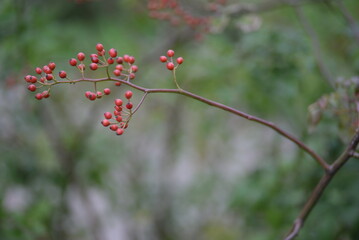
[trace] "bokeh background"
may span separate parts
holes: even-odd
[[[345,147],[345,131],[350,126],[342,123],[333,112],[325,113],[319,126],[313,127],[308,120],[308,106],[324,95],[334,91],[338,79],[352,79],[359,72],[359,2],[355,0],[337,1],[229,1],[214,12],[213,1],[177,1],[189,15],[212,18],[207,28],[162,20],[148,8],[148,0],[77,0],[73,1],[19,0],[0,0],[0,240],[175,240],[179,239],[216,240],[246,239],[251,240],[281,239],[289,230],[294,220],[322,173],[317,163],[291,143],[271,130],[183,96],[168,94],[150,94],[123,136],[118,136],[101,126],[102,114],[113,109],[113,99],[123,94],[127,87],[115,88],[112,83],[104,83],[100,87],[112,87],[112,95],[91,103],[84,96],[84,92],[93,88],[88,83],[53,87],[50,99],[37,101],[27,89],[22,76],[34,72],[34,68],[55,60],[58,70],[64,69],[75,78],[78,73],[68,65],[68,59],[82,51],[88,54],[95,52],[95,46],[99,41],[108,49],[114,46],[119,53],[134,55],[140,69],[134,83],[149,88],[174,88],[171,74],[158,59],[170,48],[186,60],[177,72],[177,79],[184,89],[274,122],[298,137],[329,161],[333,161]],[[304,240],[317,239],[359,240],[359,161],[351,160],[337,175],[310,216],[298,238]],[[134,103],[139,101],[141,93],[134,90]],[[90,77],[102,77],[101,72],[94,72]],[[162,9],[164,13],[174,14],[171,9]],[[284,2],[295,3],[297,7],[289,6]]]

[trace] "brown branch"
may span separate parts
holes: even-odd
[[[210,100],[190,92],[182,89],[148,89],[134,84],[128,81],[116,78],[107,78],[95,79],[83,78],[81,79],[65,81],[60,81],[48,84],[43,84],[49,86],[56,85],[62,83],[92,82],[96,82],[115,81],[120,82],[147,94],[152,93],[171,93],[180,94],[186,96],[204,103],[231,113],[251,121],[253,121],[270,128],[277,132],[279,134],[296,144],[300,148],[306,152],[316,160],[326,172],[330,170],[329,166],[323,158],[322,158],[310,148],[298,139],[289,133],[279,127],[273,123],[260,118],[255,116],[253,116],[238,110],[220,103]]]
[[[343,153],[335,160],[333,164],[330,165],[330,170],[325,173],[320,180],[305,204],[296,220],[295,221],[290,232],[284,239],[287,240],[291,240],[295,238],[298,234],[309,214],[320,198],[330,182],[343,165],[352,157],[359,142],[359,127],[355,133],[350,143]]]

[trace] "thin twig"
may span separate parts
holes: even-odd
[[[330,170],[325,173],[320,180],[305,204],[296,220],[293,225],[291,230],[285,238],[285,240],[291,240],[295,238],[298,234],[304,223],[311,211],[318,201],[326,188],[335,175],[344,164],[352,157],[355,150],[359,142],[359,127],[355,133],[350,143],[343,153],[336,159],[332,165],[330,165]]]
[[[296,144],[300,148],[306,152],[316,160],[321,166],[325,171],[329,171],[330,167],[323,158],[322,158],[310,148],[298,139],[289,133],[279,127],[273,123],[260,118],[255,116],[253,116],[238,110],[220,103],[213,101],[190,92],[182,89],[148,89],[134,84],[125,80],[120,79],[116,78],[109,78],[93,79],[85,78],[76,80],[56,82],[49,84],[43,84],[48,86],[56,85],[62,83],[92,82],[116,81],[120,82],[145,93],[171,93],[180,94],[202,102],[215,107],[226,111],[251,121],[253,121],[270,128],[274,130],[281,135]]]
[[[351,29],[352,32],[357,44],[359,44],[359,26],[356,21],[352,15],[348,10],[344,4],[343,1],[337,1],[336,3],[341,13],[345,19]]]

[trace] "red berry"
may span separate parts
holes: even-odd
[[[92,93],[90,93],[88,98],[92,101],[93,101],[97,98],[96,94]]]
[[[121,122],[123,118],[122,117],[121,115],[117,115],[116,120],[116,121]]]
[[[123,60],[126,62],[129,62],[130,56],[126,54],[126,55],[123,56]]]
[[[126,91],[125,93],[125,97],[128,99],[130,99],[131,98],[133,94],[132,91]]]
[[[106,119],[111,119],[112,118],[112,114],[110,112],[106,112],[105,111],[104,116]]]
[[[77,60],[75,58],[71,58],[69,61],[69,64],[72,66],[76,66],[77,64]]]
[[[101,121],[102,125],[106,127],[110,125],[110,121],[106,119],[105,119]]]
[[[109,51],[109,55],[114,58],[117,56],[117,50],[113,48],[112,47]]]
[[[134,65],[132,65],[131,68],[132,72],[137,72],[138,70],[138,66]]]
[[[123,65],[122,64],[118,64],[118,66],[117,64],[115,68],[121,71],[123,70]]]
[[[160,61],[163,62],[167,62],[167,57],[165,56],[160,56]]]
[[[36,86],[33,84],[32,84],[28,86],[28,90],[33,92],[36,91]]]
[[[97,56],[95,53],[94,55],[96,55],[96,56],[91,56],[90,59],[91,57],[91,62],[94,63],[98,63],[99,61],[98,57]]]
[[[167,69],[169,70],[173,70],[175,66],[174,65],[172,62],[168,62],[167,65]]]
[[[112,91],[108,88],[105,88],[103,91],[105,95],[109,95],[111,92]]]
[[[54,70],[56,66],[57,65],[53,62],[50,62],[48,65],[48,67],[52,70]]]
[[[114,63],[114,59],[111,57],[107,59],[107,63],[109,64],[113,64]]]
[[[52,72],[52,71],[49,66],[45,65],[44,67],[43,65],[43,71],[48,74],[51,74]]]
[[[130,102],[129,101],[126,105],[127,110],[128,109],[132,109],[133,108],[133,104]]]
[[[121,82],[117,81],[119,82],[115,82],[116,87],[117,86],[121,86]]]
[[[122,57],[118,57],[117,56],[116,61],[118,64],[122,64],[123,62],[123,58]]]
[[[60,71],[59,73],[59,77],[62,78],[66,78],[67,77],[67,73],[64,71]]]
[[[46,79],[45,77],[41,77],[40,80],[41,83],[44,83]]]
[[[90,65],[90,69],[93,70],[97,70],[98,66],[96,63],[91,63]]]
[[[116,131],[117,136],[118,135],[122,135],[124,132],[125,131],[121,128],[118,128]]]
[[[116,116],[120,116],[121,114],[121,112],[120,111],[116,111],[115,109],[114,114]]]
[[[130,73],[129,76],[130,79],[134,79],[136,75],[134,73]]]
[[[119,114],[116,115],[120,115],[122,110],[124,109],[120,106],[116,106],[118,105],[114,106],[115,110],[118,111]]]
[[[97,91],[96,95],[98,99],[99,98],[102,98],[102,92],[101,91]]]
[[[128,60],[129,63],[132,64],[135,62],[135,58],[132,56],[130,56]]]
[[[182,57],[178,57],[176,60],[178,64],[182,64],[184,60]]]
[[[78,65],[78,69],[81,71],[84,71],[85,69],[85,64],[82,63]]]
[[[50,95],[48,91],[44,91],[40,94],[42,94],[43,98],[48,98]]]
[[[104,56],[105,54],[105,50],[101,50],[103,51],[98,51],[98,55],[100,56]]]
[[[79,61],[83,61],[85,58],[85,54],[83,52],[79,52],[77,55],[77,57]]]
[[[52,80],[53,79],[53,75],[51,74],[46,74],[45,77],[47,80]]]
[[[42,69],[38,67],[35,69],[35,71],[37,74],[41,74],[42,73]]]
[[[121,122],[120,125],[120,127],[126,129],[128,127],[128,123],[124,124],[124,122]]]
[[[118,126],[114,124],[110,126],[110,128],[112,131],[116,131],[118,128]]]
[[[173,57],[175,53],[173,50],[168,50],[167,53],[168,58],[169,57]]]
[[[86,91],[85,94],[86,98],[90,98],[88,97],[93,93],[90,91]]]
[[[37,93],[35,96],[36,99],[41,100],[43,97],[44,96],[40,93]]]
[[[115,99],[115,105],[118,106],[122,106],[123,102],[121,99]]]
[[[102,44],[100,43],[99,42],[96,46],[97,51],[101,52],[102,50],[103,52],[104,48]]]
[[[115,76],[120,76],[121,75],[121,71],[117,69],[116,68],[113,72]]]

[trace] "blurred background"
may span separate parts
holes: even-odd
[[[171,74],[158,59],[172,48],[186,60],[177,71],[177,80],[184,89],[273,122],[297,136],[330,162],[336,159],[345,147],[352,120],[348,120],[348,104],[342,102],[338,92],[347,80],[351,81],[359,73],[359,2],[354,0],[338,1],[274,1],[205,1],[177,1],[177,9],[169,5],[175,1],[149,0],[75,0],[71,1],[19,0],[0,0],[0,240],[175,240],[179,239],[216,240],[248,239],[253,240],[281,239],[288,231],[310,193],[323,172],[316,162],[290,142],[269,129],[179,95],[167,94],[150,94],[123,135],[118,137],[100,124],[104,112],[113,110],[113,99],[122,95],[128,87],[115,88],[112,83],[103,83],[100,88],[111,87],[112,95],[90,103],[83,94],[92,88],[90,84],[62,85],[54,87],[50,99],[39,101],[27,89],[23,77],[34,72],[35,67],[54,61],[58,70],[66,70],[71,78],[78,76],[67,60],[82,51],[88,54],[95,52],[95,46],[99,41],[108,49],[114,47],[121,54],[135,55],[139,71],[134,83],[147,88],[174,88]],[[359,240],[359,161],[351,160],[337,175],[309,217],[298,239]],[[333,109],[324,112],[314,105],[310,113],[307,108],[323,96]],[[142,94],[134,89],[134,103],[138,103]],[[103,77],[99,71],[90,77]],[[353,92],[343,90],[344,97]]]

